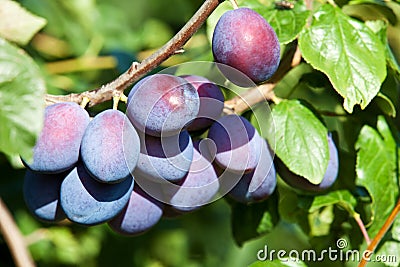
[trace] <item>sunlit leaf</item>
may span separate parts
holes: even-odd
[[[299,39],[299,44],[303,57],[315,68],[325,73],[329,78],[336,91],[344,98],[344,108],[351,113],[355,105],[359,104],[363,110],[379,92],[381,84],[386,76],[385,48],[377,36],[364,24],[347,16],[338,8],[325,3],[314,15],[311,27],[302,32]]]
[[[309,212],[313,212],[323,207],[335,205],[336,204],[344,208],[350,212],[354,212],[354,208],[357,203],[357,202],[354,196],[347,190],[340,190],[336,191],[330,192],[324,195],[317,196],[315,197],[311,206],[309,209]]]
[[[327,137],[327,130],[314,114],[306,107],[296,100],[285,100],[273,107],[270,125],[274,122],[274,127],[270,127],[268,134],[268,140],[275,140],[276,148],[275,153],[292,172],[304,177],[313,184],[319,184],[322,180],[328,164],[329,158],[329,153]]]
[[[373,223],[368,231],[371,236],[375,236],[385,221],[387,217],[391,212],[395,204],[399,190],[396,174],[396,145],[390,132],[388,125],[383,117],[379,117],[378,124],[378,131],[367,125],[362,128],[355,146],[357,153],[356,173],[357,175],[356,184],[365,187],[372,199]]]
[[[22,50],[15,47],[4,40],[0,38],[0,136],[0,150],[9,156],[20,155],[28,161],[32,156],[32,148],[35,144],[37,136],[41,130],[44,110],[44,100],[45,86],[39,70],[37,66],[30,57],[25,54]]]

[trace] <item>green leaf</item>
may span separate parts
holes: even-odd
[[[314,14],[312,26],[300,34],[299,44],[303,57],[315,68],[323,72],[327,75],[336,91],[344,98],[344,105],[345,110],[351,113],[355,105],[359,104],[363,110],[378,93],[381,85],[386,76],[385,48],[377,36],[366,26],[362,23],[345,15],[339,8],[325,4]]]
[[[299,205],[302,199],[298,194],[288,186],[284,185],[285,186],[278,186],[278,190],[280,198],[278,207],[279,213],[281,217],[284,221],[292,223],[297,223],[300,219],[300,221],[307,217],[308,213],[308,207],[306,209]],[[308,197],[303,197],[306,198]]]
[[[396,108],[390,98],[382,93],[378,93],[377,98],[376,96],[375,100],[380,109],[386,114],[394,118],[395,116],[396,118]]]
[[[357,203],[357,202],[354,196],[347,190],[340,190],[336,191],[330,192],[328,194],[316,196],[313,201],[311,207],[309,208],[309,212],[313,212],[323,207],[335,205],[338,205],[345,209],[351,213],[354,213],[354,208]]]
[[[386,60],[389,67],[395,72],[397,77],[400,78],[400,67],[389,45],[387,37],[387,23],[384,22],[386,21],[379,20],[376,20],[372,21],[366,21],[365,23],[374,33],[378,35],[382,43],[385,47],[386,56]]]
[[[322,236],[328,236],[331,231],[331,226],[333,222],[334,218],[333,206],[326,206],[322,208],[313,212],[308,215],[308,219],[310,226],[310,231],[309,235],[313,237]]]
[[[276,259],[272,261],[258,261],[248,266],[250,267],[307,267],[307,265],[303,262],[299,260],[294,261],[294,259],[290,259],[288,257],[285,261],[285,259],[278,260],[280,259]]]
[[[377,20],[381,20],[387,21],[392,24],[396,24],[397,20],[396,15],[394,11],[387,2],[378,0],[379,1],[371,0],[373,1],[367,0],[351,1],[346,5],[342,6],[342,11],[346,14],[350,16],[361,20],[362,21],[373,20],[373,21]]]
[[[32,156],[32,148],[35,144],[37,136],[41,130],[44,110],[44,100],[45,86],[38,67],[29,56],[28,56],[21,50],[0,38],[0,136],[0,151],[10,156],[21,155],[25,160],[30,160]]]
[[[345,209],[351,216],[357,215],[354,209],[357,203],[357,201],[353,195],[347,190],[339,190],[330,192],[324,195],[315,196],[311,204],[308,209],[310,213],[308,217],[310,222],[310,231],[313,236],[325,236],[331,233],[331,225],[333,221],[334,217],[333,206],[337,205]]]
[[[36,33],[46,25],[46,21],[45,19],[32,14],[20,6],[20,4],[14,1],[4,0],[0,2],[0,36],[6,39],[17,43],[22,45],[26,45]]]
[[[324,126],[310,110],[304,106],[297,100],[284,100],[275,106],[272,111],[270,126],[273,122],[275,127],[270,127],[270,131],[267,134],[268,142],[276,145],[275,153],[292,172],[302,176],[314,184],[319,184],[322,180],[328,164],[329,158],[329,153],[327,137],[327,130]]]
[[[372,201],[372,218],[373,223],[368,231],[371,236],[375,236],[384,223],[387,217],[391,212],[395,205],[399,189],[396,173],[396,145],[386,122],[383,117],[378,117],[378,127],[379,132],[367,125],[362,128],[355,145],[357,151],[356,174],[356,184],[364,187],[370,194]]]
[[[275,30],[277,34],[278,38],[281,43],[286,44],[294,40],[299,34],[305,26],[310,13],[306,8],[302,0],[294,4],[294,8],[289,10],[275,10],[267,12],[263,15],[265,16],[270,24]]]
[[[271,214],[272,213],[266,212],[264,212],[260,222],[257,228],[257,233],[261,234],[265,234],[271,232],[274,227],[274,219]]]
[[[396,142],[392,134],[388,124],[383,116],[379,116],[377,122],[377,129],[380,134],[383,138],[384,144],[385,142],[386,149],[389,153],[390,159],[395,162],[396,160],[396,151],[397,145],[396,147]]]
[[[367,4],[374,4],[378,5],[385,6],[385,1],[379,0],[352,0],[347,3],[350,5]]]

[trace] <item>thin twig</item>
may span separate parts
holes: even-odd
[[[68,101],[80,103],[84,97],[90,98],[89,106],[93,106],[111,99],[115,93],[114,91],[122,92],[143,76],[158,66],[168,58],[177,53],[180,53],[184,45],[191,37],[202,25],[219,4],[220,0],[206,0],[203,4],[193,16],[173,38],[162,47],[139,64],[133,64],[127,71],[111,82],[94,90],[85,92],[66,95],[47,95],[45,100],[47,105],[60,102],[68,102]]]
[[[368,256],[371,256],[373,252],[374,252],[378,245],[389,229],[393,223],[400,211],[400,199],[399,199],[395,207],[387,219],[384,224],[380,229],[377,235],[376,235],[368,246],[366,250],[368,254]],[[363,267],[367,264],[368,260],[367,257],[362,257],[362,258],[358,266],[359,267]]]
[[[365,226],[363,221],[358,213],[354,212],[352,216],[357,223],[363,235],[365,240],[366,240],[367,245],[370,245],[371,241]]]
[[[15,263],[17,267],[34,267],[35,265],[33,260],[26,246],[23,235],[21,233],[5,203],[3,201],[0,197],[0,232],[2,233],[11,253]]]

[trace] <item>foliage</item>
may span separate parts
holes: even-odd
[[[170,1],[86,0],[64,1],[19,1],[20,5],[9,0],[0,1],[0,119],[0,166],[2,173],[0,180],[0,195],[11,209],[20,229],[30,243],[30,251],[39,266],[182,266],[355,266],[355,261],[291,262],[275,260],[263,262],[257,261],[256,253],[266,245],[271,249],[287,251],[313,249],[318,252],[336,247],[338,239],[348,241],[346,250],[362,251],[368,246],[355,219],[358,215],[364,223],[370,238],[374,238],[395,206],[399,195],[400,120],[398,116],[400,105],[400,4],[395,1],[361,0],[313,1],[284,1],[288,6],[280,6],[283,2],[268,0],[239,0],[239,6],[250,7],[266,18],[275,30],[281,43],[282,60],[295,45],[299,47],[304,60],[284,75],[277,83],[274,92],[282,100],[271,104],[273,121],[257,107],[245,113],[254,125],[262,129],[276,154],[291,171],[316,184],[322,180],[328,161],[327,133],[332,132],[339,151],[339,176],[333,188],[318,194],[292,189],[279,178],[277,190],[267,201],[249,205],[239,204],[229,200],[220,200],[200,210],[175,219],[164,219],[151,231],[141,236],[128,238],[115,235],[105,225],[88,228],[63,223],[51,225],[36,221],[27,211],[22,199],[23,169],[18,155],[30,159],[32,147],[41,128],[45,93],[62,94],[87,91],[113,79],[128,68],[134,60],[140,61],[171,38],[194,13],[202,1]],[[226,0],[208,19],[207,24],[186,44],[184,55],[177,55],[165,62],[160,68],[178,63],[200,60],[212,61],[210,39],[218,18],[233,6]],[[400,221],[398,217],[379,245],[376,255],[397,255],[397,262],[375,263],[371,266],[398,266],[400,259]],[[13,266],[4,240],[0,238],[0,266]],[[110,101],[87,109],[91,115],[112,106]],[[16,19],[22,23],[9,24]]]

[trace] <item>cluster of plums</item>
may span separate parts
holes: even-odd
[[[33,161],[25,163],[28,167],[24,185],[24,195],[29,209],[38,217],[47,221],[54,221],[66,218],[79,224],[92,225],[108,222],[112,229],[123,234],[138,234],[148,229],[159,221],[165,210],[168,215],[192,211],[229,192],[234,199],[246,203],[266,199],[275,189],[276,177],[272,156],[266,142],[245,118],[237,115],[222,116],[224,97],[220,88],[203,77],[195,76],[178,77],[166,74],[156,74],[144,78],[133,87],[129,95],[126,115],[117,110],[105,110],[90,120],[88,113],[76,103],[59,103],[46,107],[44,126],[35,146]],[[208,130],[207,139],[193,139],[189,133]]]
[[[24,195],[28,208],[39,218],[46,221],[57,221],[66,218],[75,223],[86,225],[94,225],[106,222],[117,232],[130,235],[142,233],[157,223],[163,215],[173,216],[194,210],[226,194],[239,202],[248,203],[265,200],[272,194],[276,186],[276,174],[272,155],[267,143],[244,117],[237,115],[222,116],[224,96],[220,88],[206,78],[192,75],[179,77],[167,74],[156,74],[146,77],[134,85],[129,94],[126,114],[114,109],[101,112],[91,119],[85,109],[73,102],[59,103],[46,107],[43,128],[34,148],[32,162],[25,162],[27,168],[24,185]],[[256,82],[264,81],[274,73],[279,63],[279,43],[273,30],[261,16],[246,7],[224,13],[216,27],[212,46],[215,60],[240,70]],[[320,185],[299,184],[304,190],[324,189],[332,184],[337,174],[337,152],[332,140],[329,139],[331,158],[326,177]],[[286,170],[290,182],[298,177]],[[199,140],[199,132],[206,134],[207,138]]]

